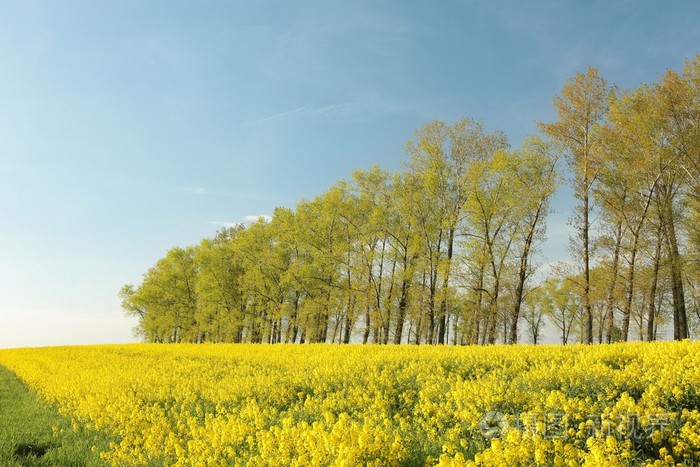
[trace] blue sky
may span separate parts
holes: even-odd
[[[7,0],[0,2],[0,321],[0,347],[131,341],[132,322],[122,317],[117,292],[123,283],[137,283],[145,271],[172,246],[192,244],[214,234],[220,223],[239,222],[321,193],[334,182],[374,163],[396,170],[406,158],[403,148],[415,129],[435,118],[451,122],[462,116],[482,119],[488,128],[504,130],[515,148],[536,129],[534,121],[554,119],[551,101],[567,77],[591,64],[624,89],[655,80],[666,68],[681,70],[683,61],[700,51],[700,2],[616,1],[489,2],[339,1],[293,2],[69,1]],[[565,221],[572,202],[564,190],[557,200],[558,214],[551,218],[545,261],[561,260],[567,240]]]

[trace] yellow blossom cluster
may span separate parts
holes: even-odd
[[[78,424],[110,434],[114,441],[101,456],[110,465],[168,465],[191,466],[244,465],[509,465],[647,465],[662,466],[700,463],[700,344],[687,342],[639,343],[592,346],[494,346],[486,347],[282,345],[145,344],[1,350],[0,363],[15,372],[28,386]]]

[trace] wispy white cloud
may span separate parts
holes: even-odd
[[[257,222],[261,219],[265,222],[269,222],[273,219],[270,215],[262,214],[258,214],[256,215],[246,215],[241,217],[239,221],[211,221],[207,222],[207,224],[226,228],[230,228],[238,226],[242,224],[251,224]]]
[[[241,224],[239,222],[219,221],[209,221],[211,222],[207,222],[207,224],[212,225],[219,226],[227,228],[231,228]]]
[[[280,112],[248,123],[248,125],[252,126],[284,119],[308,117],[326,115],[339,114],[351,110],[354,104],[350,103],[342,103],[319,107],[300,107]]]
[[[352,103],[343,103],[341,104],[336,104],[322,107],[312,108],[308,109],[308,113],[311,115],[323,115],[331,113],[335,113],[343,111],[350,110],[356,105]]]
[[[249,123],[249,125],[255,125],[281,119],[297,114],[301,114],[307,111],[308,107],[300,107],[297,108],[281,112],[259,119]]]
[[[256,215],[247,215],[242,218],[245,223],[252,223],[256,222],[261,219],[265,221],[266,222],[270,222],[272,219],[272,217],[268,215],[264,214],[260,214]]]
[[[207,189],[203,187],[184,187],[185,191],[195,194],[200,195],[208,193]]]

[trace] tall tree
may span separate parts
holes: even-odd
[[[340,267],[342,256],[346,251],[344,244],[346,237],[343,232],[344,226],[341,222],[336,208],[342,196],[342,190],[336,187],[310,201],[297,204],[297,219],[299,228],[300,247],[303,251],[303,268],[300,275],[307,298],[301,306],[307,320],[307,338],[309,342],[327,342],[328,332],[337,311],[342,308],[341,279],[342,271]]]
[[[591,228],[592,190],[600,171],[603,148],[600,127],[606,116],[611,89],[595,68],[589,67],[585,73],[579,73],[567,80],[559,96],[555,97],[553,102],[559,118],[557,122],[540,125],[541,130],[555,142],[566,156],[570,168],[574,175],[573,182],[574,195],[579,201],[574,225],[580,242],[584,285],[583,296],[583,306],[585,311],[586,343],[593,343],[593,315],[590,297],[591,239]]]
[[[486,315],[484,330],[484,340],[489,343],[495,343],[499,322],[507,327],[508,317],[503,315],[501,305],[503,301],[502,294],[506,280],[506,269],[511,258],[515,232],[520,229],[522,219],[516,200],[518,195],[511,189],[512,179],[508,176],[506,167],[513,154],[506,150],[500,150],[488,158],[474,162],[470,168],[468,179],[470,187],[468,201],[465,205],[472,236],[478,238],[479,242],[471,244],[477,248],[469,253],[485,264],[485,270],[479,279],[481,291],[487,296]]]
[[[628,240],[625,246],[627,263],[627,290],[626,297],[622,310],[621,338],[626,341],[628,337],[632,304],[635,290],[635,274],[642,235],[661,175],[654,161],[664,137],[658,128],[652,89],[646,86],[641,86],[633,91],[626,93],[621,97],[611,99],[609,121],[605,129],[606,156],[600,186],[597,193],[602,200],[600,204],[603,210],[610,213],[618,231],[616,252],[619,252],[623,231]]]
[[[137,312],[141,318],[141,329],[151,342],[196,342],[202,339],[200,324],[196,321],[197,297],[195,284],[197,272],[194,256],[196,248],[192,247],[185,248],[175,247],[147,271],[141,284],[135,289],[128,285],[122,288],[122,307],[128,312]]]
[[[561,343],[564,345],[568,343],[570,338],[571,332],[575,325],[580,313],[580,299],[579,294],[572,290],[574,283],[555,276],[548,279],[538,291],[532,305],[542,307],[544,314],[548,316],[553,324],[558,328],[561,333]]]
[[[241,281],[244,273],[242,259],[237,253],[234,243],[238,234],[243,230],[242,226],[222,229],[213,239],[204,239],[196,249],[194,258],[198,271],[195,281],[195,286],[198,298],[196,318],[202,327],[202,340],[217,342],[223,342],[227,341],[240,342],[243,329],[243,310]]]
[[[305,297],[301,277],[304,258],[302,254],[300,228],[296,214],[291,208],[277,207],[275,211],[271,222],[275,231],[275,248],[282,254],[284,267],[280,275],[280,285],[286,292],[286,300],[282,306],[282,312],[287,321],[287,327],[284,336],[284,343],[296,343],[303,333],[304,322],[300,314],[301,305]]]
[[[656,195],[656,201],[660,207],[660,218],[663,228],[671,274],[673,305],[674,339],[681,340],[689,337],[683,277],[684,267],[679,238],[682,213],[679,204],[682,194],[688,187],[690,173],[685,162],[690,154],[698,155],[698,150],[693,146],[697,123],[689,115],[689,103],[693,97],[686,82],[675,72],[668,70],[655,87],[655,102],[660,130],[664,137],[663,146],[659,148],[657,161],[660,178]]]
[[[428,315],[428,342],[441,344],[445,343],[445,338],[453,257],[455,253],[455,239],[464,216],[463,207],[469,194],[466,174],[473,161],[488,158],[499,149],[507,149],[508,143],[504,134],[498,131],[491,134],[486,134],[482,123],[469,119],[461,119],[451,126],[437,120],[429,123],[415,133],[415,140],[408,141],[406,148],[411,158],[410,167],[415,176],[419,177],[426,200],[417,218],[423,234],[428,255],[430,297]],[[437,330],[437,340],[433,334]]]
[[[683,110],[686,143],[682,152],[682,169],[687,173],[690,183],[690,188],[688,192],[688,206],[693,210],[687,225],[689,239],[693,248],[691,258],[694,270],[700,263],[700,53],[692,60],[687,60],[683,72],[682,77],[685,87],[685,103]]]
[[[512,313],[507,341],[511,343],[517,343],[518,325],[522,304],[527,291],[527,282],[533,272],[532,257],[539,244],[544,241],[546,235],[545,222],[550,210],[550,203],[559,186],[559,177],[556,171],[557,159],[552,153],[549,145],[537,137],[531,137],[525,143],[522,149],[514,154],[505,168],[511,190],[517,194],[515,198],[516,212],[520,218],[520,226],[514,230],[517,268]],[[536,344],[537,338],[536,327],[540,321],[533,318],[529,320],[531,333]],[[537,310],[530,308],[530,317],[537,316]]]

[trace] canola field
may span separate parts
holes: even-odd
[[[108,433],[114,439],[109,449],[100,454],[106,465],[168,465],[191,466],[247,465],[485,465],[695,465],[700,459],[700,345],[692,342],[647,344],[641,343],[592,346],[511,346],[465,347],[322,345],[177,345],[149,344],[0,350],[0,363],[18,375],[29,387],[79,425]]]

